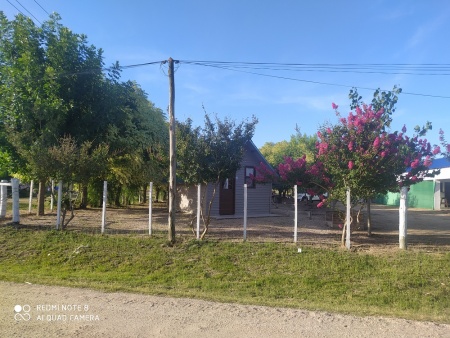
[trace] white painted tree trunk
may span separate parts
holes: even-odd
[[[32,204],[32,197],[34,186],[34,182],[32,179],[30,183],[29,201],[29,208],[28,213],[31,214]]]
[[[399,248],[402,249],[406,249],[407,247],[407,202],[408,188],[406,187],[402,187],[400,191],[400,195],[399,218]]]
[[[247,199],[248,197],[247,184],[244,184],[244,227],[243,236],[243,240],[246,241],[247,235]]]

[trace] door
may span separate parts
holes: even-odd
[[[235,178],[227,178],[221,182],[220,188],[219,201],[219,215],[235,215]]]

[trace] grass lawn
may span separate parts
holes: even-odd
[[[450,252],[426,252],[392,251],[374,254],[353,252],[339,249],[324,249],[302,246],[302,252],[298,253],[296,245],[284,243],[233,242],[207,240],[200,242],[190,239],[179,238],[175,245],[168,245],[165,234],[156,233],[153,237],[134,235],[94,235],[71,231],[62,232],[43,230],[15,229],[11,226],[1,226],[0,231],[0,280],[7,281],[89,288],[108,291],[123,291],[166,296],[199,298],[216,301],[322,310],[360,315],[380,315],[450,323]]]

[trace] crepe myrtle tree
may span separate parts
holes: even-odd
[[[201,206],[202,212],[201,216],[203,221],[204,226],[200,238],[204,239],[209,229],[211,217],[211,209],[220,183],[228,178],[236,176],[236,171],[240,168],[243,157],[245,143],[252,139],[258,119],[253,116],[250,121],[244,120],[238,124],[234,121],[227,118],[221,120],[216,115],[213,120],[205,111],[205,123],[204,127],[193,127],[191,118],[183,122],[177,122],[176,139],[177,137],[177,177],[182,180],[186,184],[190,185],[199,184],[212,184],[213,190],[211,198],[207,201],[208,205],[205,215],[203,211],[204,200],[205,196],[202,197]]]
[[[398,191],[399,187],[406,187],[422,181],[426,177],[432,177],[434,173],[429,171],[433,156],[439,151],[436,147],[433,151],[429,142],[421,138],[432,125],[428,122],[423,128],[415,127],[415,133],[411,138],[406,135],[406,127],[404,126],[401,131],[388,132],[387,124],[391,122],[390,116],[386,116],[387,113],[382,106],[379,110],[374,110],[372,105],[360,104],[344,118],[340,115],[337,105],[333,103],[332,107],[340,121],[335,125],[323,125],[317,133],[318,139],[317,145],[318,153],[318,160],[322,161],[327,172],[332,176],[334,185],[333,193],[338,199],[343,200],[347,190],[350,190],[355,199],[364,199],[368,201],[378,194],[384,194],[390,191]],[[370,204],[368,210],[368,235],[371,235],[370,212]],[[345,226],[342,238],[344,239]]]
[[[256,169],[256,181],[261,183],[268,182],[275,182],[282,185],[292,187],[294,184],[298,186],[309,194],[310,196],[319,195],[321,200],[318,204],[319,208],[323,206],[326,200],[323,194],[329,190],[332,187],[331,178],[326,172],[322,162],[318,161],[311,163],[307,162],[306,154],[296,160],[288,156],[285,157],[283,162],[276,167],[276,174],[262,162]]]

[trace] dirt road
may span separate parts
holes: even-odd
[[[417,337],[450,337],[450,325],[377,317],[359,317],[321,312],[315,312],[292,309],[217,303],[190,299],[180,299],[123,293],[106,293],[83,289],[0,282],[0,333],[2,337],[175,337],[256,337],[260,338],[287,337]]]

